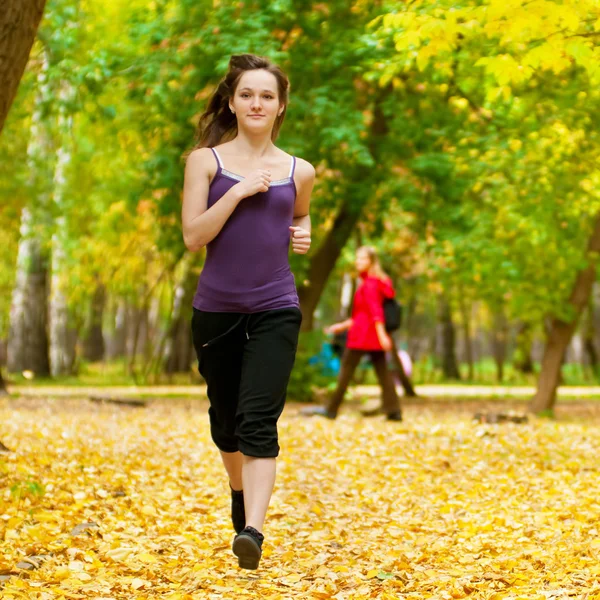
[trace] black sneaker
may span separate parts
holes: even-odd
[[[253,527],[245,527],[234,539],[232,549],[233,553],[238,557],[238,561],[239,567],[244,569],[257,570],[262,552],[262,544],[265,537]]]
[[[386,416],[386,420],[391,421],[401,422],[402,420],[402,415],[400,411],[394,411],[396,412],[388,413]]]
[[[237,491],[230,487],[231,489],[231,516],[233,527],[237,535],[245,528],[245,508],[244,503],[243,490]]]
[[[325,406],[314,406],[312,407],[308,407],[300,410],[300,414],[304,416],[319,416],[327,418],[333,420],[336,418],[336,415],[328,410]]]

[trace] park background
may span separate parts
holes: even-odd
[[[594,396],[600,372],[600,288],[596,282],[596,261],[600,246],[599,140],[600,96],[600,4],[597,0],[361,1],[293,2],[289,0],[232,2],[213,0],[30,0],[23,17],[15,20],[20,2],[5,0],[0,41],[7,84],[3,87],[0,153],[0,324],[2,386],[9,391],[0,437],[9,447],[25,449],[60,438],[65,418],[86,419],[79,403],[35,405],[49,420],[45,424],[27,412],[27,398],[53,397],[66,388],[200,384],[190,339],[191,301],[204,255],[184,249],[180,219],[184,154],[193,146],[196,121],[234,53],[254,52],[281,64],[291,80],[291,100],[278,145],[315,165],[317,180],[312,202],[313,244],[308,256],[291,256],[304,316],[298,359],[290,387],[290,400],[312,401],[336,379],[310,363],[325,342],[321,327],[345,316],[355,248],[366,242],[376,246],[405,309],[397,341],[413,358],[415,387],[438,383],[437,396],[473,397],[467,389],[447,384],[529,386],[515,410],[554,416],[557,385],[578,386],[577,399]],[[357,435],[354,420],[344,421],[356,444],[390,443],[387,455],[370,448],[386,468],[363,485],[379,494],[390,469],[448,470],[436,443],[422,441],[423,431],[475,446],[458,455],[477,471],[482,449],[476,442],[498,434],[480,428],[468,435],[466,416],[482,406],[470,402],[436,414],[424,398],[407,411],[415,424],[397,440],[373,420]],[[350,593],[409,594],[426,580],[435,597],[494,597],[494,590],[535,581],[529,593],[545,598],[597,589],[597,571],[584,571],[581,587],[567,572],[557,589],[547,583],[551,566],[593,550],[572,545],[572,528],[554,546],[567,554],[532,555],[545,564],[543,578],[535,564],[522,581],[489,567],[488,576],[459,585],[424,570],[423,579],[404,580],[398,573],[414,563],[414,551],[404,548],[395,565],[366,567]],[[585,427],[597,419],[595,405],[566,401],[557,421],[506,429],[524,464],[540,466],[540,488],[554,489],[543,468],[564,469],[561,486],[587,469],[582,499],[598,482]],[[47,501],[39,469],[20,465],[21,455],[2,467],[8,483],[5,508],[13,538],[29,535],[24,512]],[[93,407],[96,423],[83,425],[72,443],[85,454],[86,435],[114,445],[119,435],[108,426],[117,418],[121,432],[145,426],[129,413],[120,418],[108,408]],[[343,429],[335,435],[321,423],[302,423],[293,436],[323,434],[329,446],[347,441]],[[192,436],[184,415],[157,401],[156,414]],[[392,458],[418,450],[432,453],[431,463],[406,460],[400,468]],[[30,536],[29,554],[40,553],[40,529],[55,523],[47,516]],[[162,428],[154,442],[168,454],[180,443]],[[582,541],[598,538],[591,520],[576,530]],[[127,580],[135,594],[143,594],[150,577]],[[302,583],[293,572],[271,597]],[[432,528],[409,534],[427,546]],[[326,586],[313,589],[314,597],[338,597]],[[205,479],[222,495],[217,470]],[[497,461],[483,477],[502,471],[502,448]],[[144,503],[141,520],[158,510]],[[312,520],[326,509],[310,504]],[[570,522],[565,508],[551,518]],[[86,570],[75,565],[61,581]],[[505,495],[526,500],[510,486]],[[303,557],[290,554],[290,568]],[[561,418],[574,421],[561,430]]]

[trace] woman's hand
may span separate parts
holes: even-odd
[[[334,324],[324,328],[323,331],[326,335],[334,335],[339,332],[338,328],[338,325],[340,324]]]
[[[292,247],[294,253],[301,254],[306,254],[310,248],[311,242],[311,236],[310,232],[300,227],[290,226],[289,228],[291,233]]]
[[[391,338],[385,329],[384,322],[376,322],[375,326],[378,339],[383,351],[387,352],[391,351],[393,347],[393,343]]]
[[[258,169],[253,171],[235,186],[239,189],[241,198],[245,198],[260,192],[265,192],[269,189],[271,181],[271,172],[268,170],[262,169]]]
[[[386,335],[379,338],[379,341],[383,351],[387,352],[391,351],[393,347],[392,342],[390,336],[386,334]]]
[[[352,325],[352,321],[350,319],[345,321],[337,323],[323,329],[324,333],[328,335],[332,334],[333,335],[346,331]]]

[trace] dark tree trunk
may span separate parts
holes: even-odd
[[[85,359],[92,362],[99,361],[103,359],[105,352],[105,345],[102,327],[104,310],[106,302],[106,291],[104,285],[98,283],[91,301],[86,329],[86,336],[83,342],[82,354]]]
[[[600,285],[596,282],[595,282],[592,289],[591,298],[593,310],[592,314],[590,316],[592,320],[591,327],[593,331],[594,338],[593,339],[595,348],[600,348]]]
[[[532,374],[534,370],[532,355],[533,338],[530,323],[522,322],[518,325],[516,339],[516,353],[514,365],[517,370],[524,374]]]
[[[566,322],[556,318],[552,319],[550,330],[543,358],[537,391],[529,406],[529,410],[535,413],[547,413],[553,410],[556,399],[556,391],[558,386],[563,358],[575,330],[580,317],[589,300],[596,274],[596,263],[588,256],[588,266],[578,272],[569,301],[574,315],[572,321]],[[600,253],[600,214],[595,219],[593,231],[588,243],[587,254]]]
[[[452,317],[450,305],[446,298],[442,296],[439,302],[439,319],[441,343],[442,365],[443,374],[448,379],[453,379],[460,380],[460,374],[456,358],[455,345],[455,329]]]
[[[191,256],[186,254],[183,272],[176,286],[171,314],[171,324],[167,337],[163,359],[164,369],[167,374],[172,374],[180,372],[189,372],[193,356],[193,350],[190,325],[190,308],[196,287],[197,276],[192,268],[193,262]]]
[[[461,293],[460,302],[460,309],[461,311],[465,349],[465,356],[468,366],[468,380],[471,381],[474,379],[474,372],[473,349],[471,331],[471,311],[465,300],[463,295]]]
[[[2,0],[2,10],[0,10],[0,133],[2,130],[11,105],[16,95],[19,84],[26,66],[31,49],[35,39],[44,8],[46,0]]]
[[[422,353],[424,346],[428,343],[423,341],[424,336],[418,325],[417,319],[415,316],[417,304],[417,300],[413,294],[406,305],[406,316],[404,328],[407,333],[408,352],[414,363]]]
[[[594,340],[595,335],[594,324],[594,309],[593,298],[590,298],[589,308],[586,321],[584,325],[583,338],[583,343],[584,349],[590,369],[594,377],[598,379],[598,355]]]
[[[144,304],[140,308],[133,305],[128,305],[128,322],[130,325],[127,330],[127,336],[126,341],[128,360],[128,373],[135,378],[137,376],[136,367],[136,363],[139,353],[144,351],[140,348],[145,342],[145,325],[147,321],[148,305]],[[145,288],[140,296],[144,297],[148,292]]]
[[[508,327],[507,321],[502,308],[494,314],[494,328],[492,342],[493,354],[497,372],[497,382],[502,384],[504,375],[504,365],[506,358],[507,349]]]
[[[8,394],[8,393],[4,379],[3,378],[2,371],[0,368],[0,396],[4,396]]]
[[[188,313],[187,309],[177,322],[177,326],[175,330],[175,335],[173,339],[173,351],[165,365],[165,373],[171,375],[177,373],[189,373],[192,364],[193,354],[193,348]]]
[[[303,319],[302,328],[305,332],[313,329],[313,315],[328,279],[343,248],[350,237],[359,218],[364,204],[360,204],[347,200],[342,204],[332,226],[321,245],[312,256],[307,275],[308,284],[299,286],[298,292]]]

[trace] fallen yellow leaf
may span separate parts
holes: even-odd
[[[137,556],[137,558],[141,561],[149,564],[153,564],[158,562],[158,559],[153,555],[149,553],[143,553]]]

